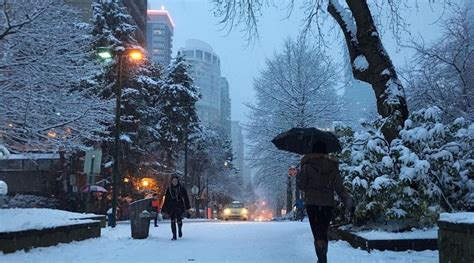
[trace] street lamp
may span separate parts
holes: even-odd
[[[118,193],[118,182],[120,177],[119,172],[119,158],[120,122],[120,117],[122,84],[123,66],[123,59],[124,55],[129,58],[130,61],[138,63],[143,60],[143,54],[141,49],[135,48],[127,48],[119,47],[114,50],[110,48],[106,47],[99,47],[97,50],[97,55],[100,59],[105,60],[109,60],[115,57],[117,60],[118,66],[117,73],[116,98],[115,121],[115,140],[114,138],[115,148],[113,154],[113,185],[112,208],[112,215],[110,224],[113,229],[116,225],[116,217]]]

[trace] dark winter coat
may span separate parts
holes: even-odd
[[[190,209],[190,205],[188,195],[186,189],[180,185],[175,186],[177,187],[171,186],[167,188],[164,203],[161,211],[170,215],[183,215],[186,210]]]
[[[298,185],[299,189],[305,192],[305,205],[330,206],[335,206],[334,192],[337,193],[347,207],[352,207],[352,201],[351,197],[347,192],[343,184],[338,165],[338,161],[326,155],[316,154],[310,154],[301,159],[301,171],[299,176]]]

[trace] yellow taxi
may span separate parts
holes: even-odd
[[[230,219],[237,220],[242,220],[247,221],[247,220],[249,216],[248,210],[243,203],[236,201],[234,201],[226,206],[223,212],[223,217],[226,221]]]

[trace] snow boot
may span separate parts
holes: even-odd
[[[182,227],[183,223],[182,222],[178,222],[178,235],[181,239],[182,237]]]
[[[171,225],[172,233],[173,235],[172,240],[177,240],[176,233],[176,223],[173,221],[171,221]]]
[[[316,241],[315,240],[314,244],[316,252],[316,253],[318,260],[317,262],[320,263],[327,263],[327,244],[324,246],[318,246]]]

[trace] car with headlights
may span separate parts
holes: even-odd
[[[226,206],[224,209],[223,213],[223,217],[226,221],[230,219],[233,220],[242,220],[247,221],[249,217],[249,213],[248,210],[243,203],[236,201],[234,201]]]

